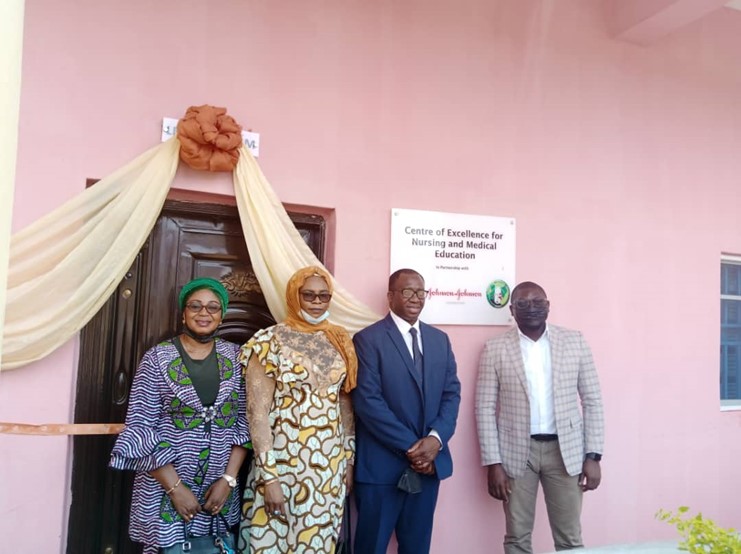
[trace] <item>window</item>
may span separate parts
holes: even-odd
[[[724,256],[721,260],[721,331],[720,354],[720,387],[721,409],[741,409],[741,365],[740,361],[741,353],[741,257]]]

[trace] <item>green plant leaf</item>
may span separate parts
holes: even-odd
[[[655,515],[658,520],[663,521],[675,526],[683,539],[678,547],[693,554],[741,554],[741,536],[732,528],[726,529],[719,526],[712,520],[699,513],[694,516],[685,517],[690,508],[686,506],[680,506],[675,513],[660,508]]]

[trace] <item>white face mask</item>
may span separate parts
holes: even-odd
[[[311,324],[316,325],[324,321],[328,318],[330,314],[329,310],[325,311],[319,318],[315,318],[302,309],[300,310],[301,315],[305,321]]]

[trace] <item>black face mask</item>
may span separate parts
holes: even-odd
[[[193,339],[200,343],[207,343],[213,340],[217,336],[215,331],[207,335],[200,335],[196,334],[190,329],[186,325],[183,332],[188,336]]]

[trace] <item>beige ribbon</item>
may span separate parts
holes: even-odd
[[[121,433],[125,427],[124,423],[85,424],[45,424],[37,425],[18,423],[0,422],[0,434],[27,435],[45,436],[66,435],[109,435]]]

